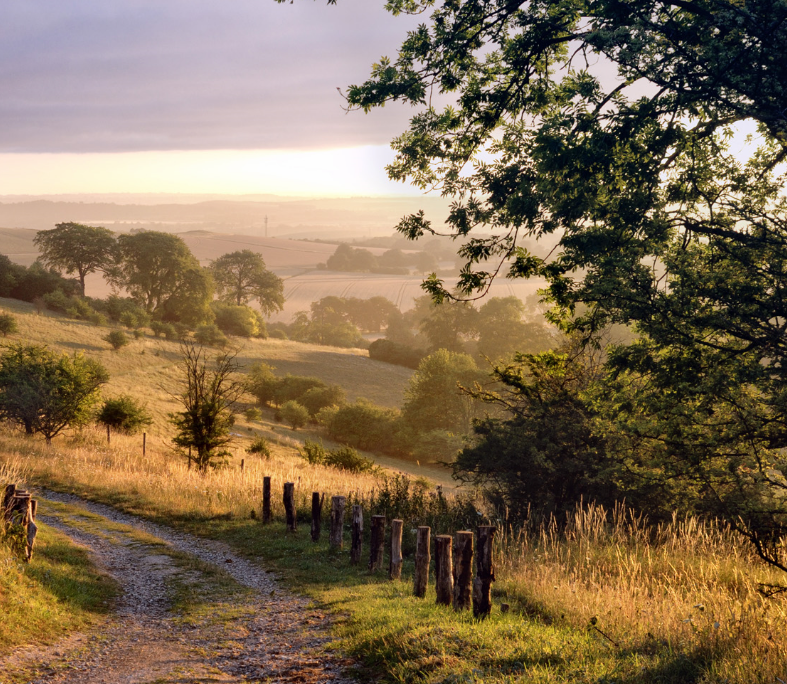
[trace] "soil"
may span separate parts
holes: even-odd
[[[330,618],[306,600],[283,589],[267,571],[233,553],[226,545],[168,529],[102,505],[47,491],[37,498],[79,506],[87,515],[56,511],[38,517],[42,522],[63,532],[89,550],[96,564],[116,580],[122,593],[110,618],[94,633],[74,635],[52,646],[20,648],[0,661],[0,672],[11,680],[41,684],[118,684],[255,683],[350,684],[354,665],[329,648]]]

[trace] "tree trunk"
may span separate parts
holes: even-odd
[[[416,564],[414,578],[414,595],[421,598],[425,596],[429,578],[429,566],[431,558],[430,553],[430,527],[426,526],[419,526],[417,532]]]
[[[401,579],[402,563],[402,537],[403,521],[399,519],[395,519],[391,521],[391,534],[390,553],[389,576],[390,580],[397,580]]]
[[[262,520],[263,524],[267,524],[271,522],[271,477],[267,476],[263,478],[263,493],[262,516]]]
[[[453,579],[452,546],[453,538],[449,535],[436,535],[435,541],[436,603],[440,605],[451,605],[453,597]]]
[[[475,617],[486,617],[491,611],[491,584],[495,579],[492,552],[493,539],[497,528],[493,526],[477,526],[478,540],[476,558],[476,576],[473,582],[473,613]]]
[[[472,594],[472,571],[473,549],[473,533],[469,531],[461,531],[456,533],[456,539],[454,551],[454,589],[453,606],[456,611],[468,610],[471,606]]]

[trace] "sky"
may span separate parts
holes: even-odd
[[[331,196],[417,194],[410,186],[389,181],[383,168],[393,157],[388,142],[406,128],[412,108],[390,105],[369,114],[344,112],[340,90],[366,79],[374,62],[384,55],[393,56],[414,19],[386,14],[383,0],[341,0],[331,7],[323,0],[299,0],[284,4],[263,0],[7,0],[0,31],[0,195],[114,192],[264,193]]]

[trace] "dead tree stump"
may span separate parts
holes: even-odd
[[[373,515],[371,525],[370,554],[368,569],[372,572],[382,569],[384,560],[385,523],[387,518],[383,515]]]
[[[271,522],[271,477],[267,476],[263,478],[263,493],[262,516],[262,520],[263,524],[267,524]]]
[[[472,596],[472,587],[473,535],[472,531],[461,531],[456,533],[456,538],[454,550],[454,587],[453,606],[456,611],[468,610],[471,606]]]
[[[497,528],[493,526],[477,526],[478,539],[476,557],[476,576],[473,582],[473,613],[475,617],[486,617],[491,611],[491,584],[495,579],[492,555],[493,538]]]
[[[391,523],[390,556],[389,571],[389,579],[394,580],[401,579],[402,563],[402,537],[403,521],[399,519],[393,519]]]
[[[450,535],[437,535],[435,538],[435,563],[436,585],[436,603],[440,605],[451,605],[453,598],[453,577],[452,546],[453,540]]]
[[[329,542],[331,548],[336,549],[342,549],[343,545],[343,534],[344,516],[346,497],[342,496],[333,496],[331,502],[331,524]]]
[[[322,498],[318,492],[313,492],[312,497],[312,502],[311,533],[311,538],[313,542],[318,542],[321,534],[321,525],[322,511],[324,500],[324,495],[323,493]]]
[[[286,518],[286,526],[288,531],[293,532],[297,531],[297,517],[294,499],[294,490],[295,484],[291,482],[284,483],[283,500]]]
[[[351,564],[354,565],[360,563],[362,552],[363,528],[363,510],[361,505],[354,505],[352,513],[352,530],[351,553]]]
[[[429,566],[431,558],[430,551],[430,527],[426,526],[419,526],[417,532],[417,541],[415,562],[414,585],[414,595],[423,598],[425,595],[429,579]]]

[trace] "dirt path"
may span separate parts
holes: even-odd
[[[122,592],[115,614],[99,633],[72,637],[45,649],[21,649],[0,662],[0,672],[29,671],[28,681],[38,684],[180,684],[201,682],[297,682],[305,684],[349,684],[348,664],[326,648],[328,620],[306,600],[284,591],[267,572],[233,553],[226,545],[170,530],[101,505],[45,491],[39,520],[61,531],[90,550],[96,563],[117,580]]]

